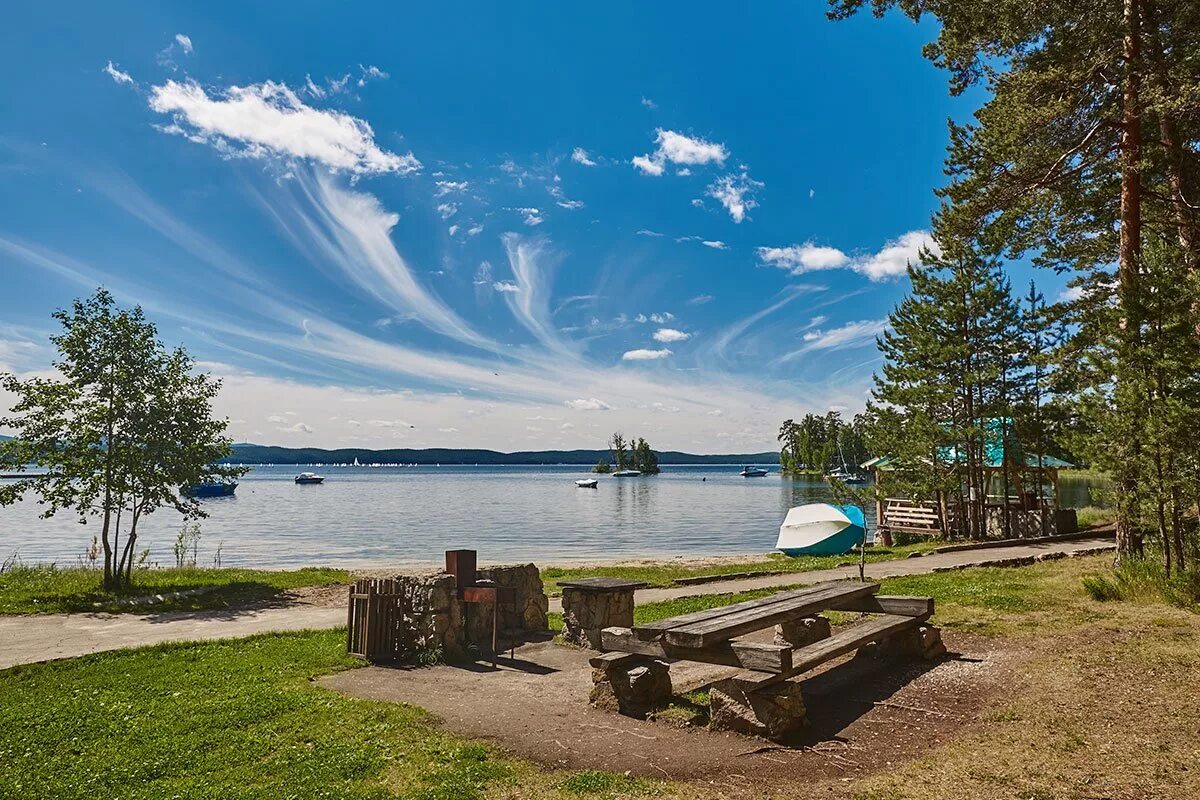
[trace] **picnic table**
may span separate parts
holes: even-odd
[[[774,736],[803,720],[803,707],[797,684],[786,685],[792,679],[832,659],[878,641],[892,652],[931,657],[945,652],[936,629],[924,624],[935,610],[932,597],[878,596],[878,583],[826,582],[761,598],[629,627],[606,627],[600,635],[603,654],[592,659],[598,683],[616,680],[614,693],[638,688],[623,677],[631,670],[666,671],[665,661],[691,661],[739,667],[741,671],[720,682],[720,692],[711,692],[716,722],[716,704],[739,706],[734,716],[749,717],[740,727],[750,732]],[[832,610],[861,612],[871,615],[832,634],[826,620],[817,615]],[[740,637],[774,627],[777,634],[774,641],[747,641]],[[762,720],[762,716],[776,716],[782,701],[788,719]],[[823,625],[796,626],[801,621],[819,622]],[[662,687],[662,677],[649,682]]]

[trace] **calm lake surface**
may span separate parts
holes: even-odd
[[[484,562],[536,561],[542,564],[642,556],[670,557],[770,552],[774,546],[780,524],[790,506],[832,500],[822,480],[782,478],[776,470],[764,478],[740,478],[740,466],[667,466],[659,476],[634,478],[600,476],[597,490],[579,489],[572,481],[592,475],[582,466],[399,467],[395,468],[259,466],[243,478],[234,497],[202,500],[209,517],[201,521],[200,565],[211,564],[219,544],[224,566],[289,567],[327,565],[366,567],[440,564],[446,548],[476,548]],[[96,521],[81,526],[70,513],[46,520],[38,519],[41,508],[31,497],[16,506],[0,509],[0,561],[16,553],[24,561],[74,565],[100,527]],[[163,509],[140,525],[139,548],[150,547],[150,563],[173,565],[172,547],[181,522],[176,512]],[[1087,505],[1087,487],[1063,486],[1065,505]],[[327,476],[324,485],[296,485],[292,478],[306,468]]]

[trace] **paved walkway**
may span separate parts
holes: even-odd
[[[245,636],[266,632],[335,627],[346,623],[346,608],[301,604],[283,607],[195,612],[0,616],[0,669],[23,664],[172,641],[203,640]],[[939,554],[867,564],[867,577],[878,579],[893,576],[926,573],[938,568],[975,564],[986,561],[1034,556],[1051,552],[1070,552],[1112,545],[1109,537],[1048,544],[1027,545]],[[722,593],[857,577],[857,568],[850,567],[731,580],[691,586],[641,590],[636,595],[637,602],[643,603],[696,595]],[[558,599],[551,599],[551,611],[561,610]]]

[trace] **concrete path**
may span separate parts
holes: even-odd
[[[335,627],[346,623],[346,608],[301,604],[279,607],[192,612],[0,616],[0,670],[17,665],[173,641],[204,640],[245,636],[266,632]],[[940,567],[951,567],[1058,552],[1067,553],[1113,545],[1109,537],[1063,542],[955,552],[867,564],[867,576],[874,579],[931,572]],[[787,585],[857,577],[857,566],[723,581],[708,584],[639,590],[636,601],[643,603],[696,595],[736,592]],[[557,598],[551,600],[551,611],[562,610]]]

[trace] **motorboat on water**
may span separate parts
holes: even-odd
[[[746,465],[739,474],[742,477],[762,477],[768,475],[768,470],[758,467]]]
[[[613,477],[637,477],[642,475],[641,471],[634,469],[622,469],[624,470],[619,470],[612,473]]]
[[[214,481],[198,484],[185,488],[185,494],[194,498],[210,498],[232,496],[237,488],[238,483],[233,481],[221,482]]]
[[[575,481],[575,485],[580,488],[597,488],[598,484],[598,479],[594,478],[590,478],[588,479],[579,479]]]
[[[302,472],[293,479],[296,484],[320,484],[324,481],[324,477],[311,472]]]
[[[776,548],[788,556],[809,555],[841,555],[849,552],[865,539],[865,519],[861,509],[852,505],[839,506],[826,503],[814,503],[790,508],[781,527]]]

